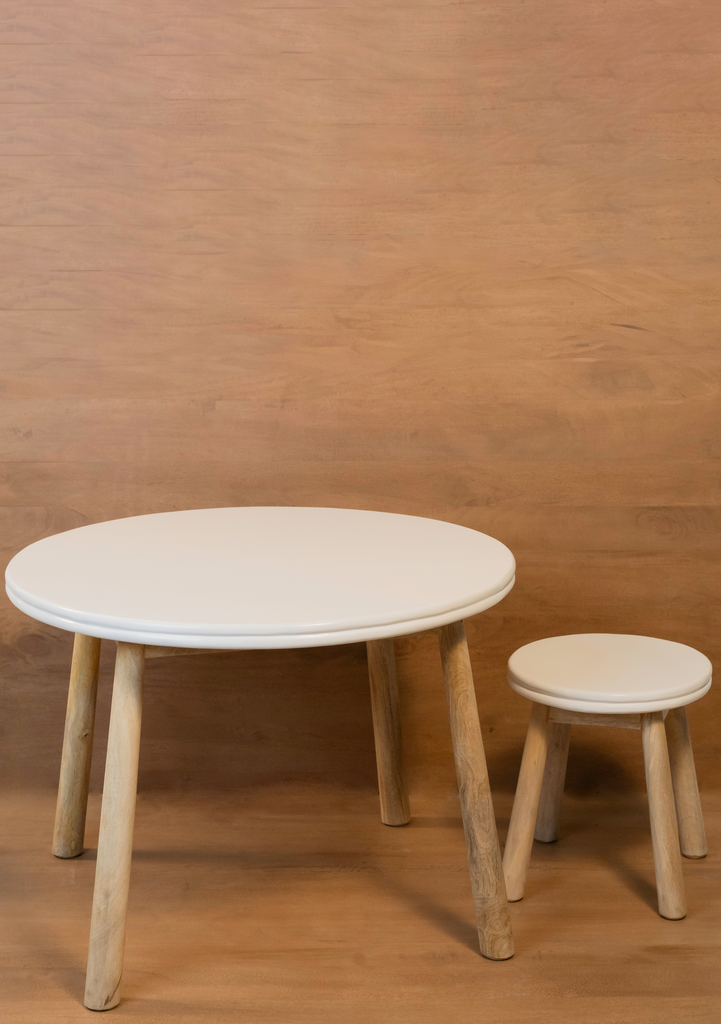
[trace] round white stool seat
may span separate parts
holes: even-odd
[[[653,712],[684,706],[702,697],[711,686],[712,666],[707,657],[689,646],[667,640],[637,635],[590,633],[545,638],[526,645],[514,652],[508,662],[508,682],[515,691],[534,702],[571,711],[601,714],[632,714]]]
[[[15,605],[35,619],[82,635],[148,645],[211,649],[286,648],[332,645],[394,637],[456,622],[498,603],[514,585],[515,562],[511,553],[501,542],[469,528],[421,517],[348,509],[289,507],[230,507],[154,514],[93,524],[40,540],[21,551],[9,563],[6,574],[7,593]]]

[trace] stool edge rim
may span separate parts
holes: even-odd
[[[711,687],[712,679],[710,676],[700,687],[686,693],[653,701],[640,701],[626,702],[616,701],[582,700],[541,693],[509,679],[509,684],[514,691],[532,702],[560,709],[582,713],[627,715],[667,710],[693,703],[705,695]]]

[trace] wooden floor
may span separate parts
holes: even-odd
[[[704,794],[711,853],[705,861],[684,862],[690,914],[684,922],[665,922],[655,913],[651,849],[644,795],[566,800],[562,841],[535,847],[526,898],[512,908],[518,955],[505,964],[482,960],[477,951],[458,803],[448,791],[415,795],[413,823],[404,830],[380,825],[376,797],[371,791],[307,785],[257,788],[234,794],[140,794],[123,1000],[112,1020],[229,1024],[353,1024],[422,1022],[544,1024],[702,1024],[717,1020],[721,989],[719,919],[720,902],[721,794]],[[100,798],[92,797],[87,852],[75,861],[58,861],[49,852],[54,797],[36,793],[3,797],[2,880],[4,910],[0,925],[3,1021],[64,1024],[88,1020],[82,994]],[[511,800],[504,795],[496,807],[504,832]]]

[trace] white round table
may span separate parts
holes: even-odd
[[[38,541],[14,556],[6,571],[8,597],[30,617],[75,633],[53,852],[61,858],[82,853],[101,639],[118,641],[96,875],[85,1003],[90,1009],[109,1009],[118,1004],[132,847],[145,658],[222,650],[322,646],[362,641],[367,642],[382,821],[392,825],[406,824],[410,817],[403,773],[393,637],[438,628],[481,951],[489,959],[509,959],[513,950],[499,850],[463,620],[499,602],[514,585],[514,557],[502,543],[476,531],[440,521],[395,514],[331,508],[263,507],[206,509],[141,516],[87,526]]]

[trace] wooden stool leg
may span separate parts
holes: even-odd
[[[680,841],[681,852],[685,857],[695,859],[705,857],[708,851],[691,742],[685,707],[668,710],[665,725]]]
[[[441,628],[440,645],[450,717],[455,760],[481,952],[488,959],[503,960],[513,956],[514,949],[505,891],[500,853],[469,655],[463,623],[459,622]]]
[[[641,714],[641,726],[657,887],[659,912],[662,917],[674,920],[684,918],[686,913],[684,884],[668,752],[662,711]]]
[[[144,669],[144,650],[142,645],[120,642],[117,651],[97,861],[84,1006],[94,1010],[106,1010],[118,1005],[122,970],[136,797]]]
[[[545,768],[549,734],[548,707],[537,703],[533,703],[504,854],[503,863],[508,900],[514,902],[523,898]]]
[[[558,840],[558,826],[565,779],[571,731],[570,723],[549,722],[548,746],[540,799],[534,834],[536,840],[547,844]]]
[[[402,755],[400,715],[393,639],[367,641],[368,664],[382,821],[389,826],[401,826],[409,823],[410,815]]]
[[[57,858],[71,858],[79,856],[83,851],[90,773],[91,767],[101,639],[75,634],[68,697],[52,851]]]

